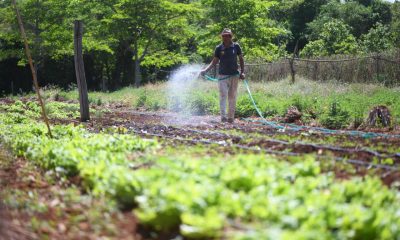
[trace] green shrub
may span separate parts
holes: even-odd
[[[213,95],[209,93],[208,94],[203,92],[195,92],[190,94],[190,95],[186,97],[188,104],[188,108],[190,109],[186,109],[191,113],[197,115],[203,115],[216,113],[217,106],[219,106],[217,98]]]
[[[154,91],[149,91],[145,89],[139,89],[136,94],[138,94],[136,101],[132,104],[136,107],[141,107],[146,109],[147,110],[152,111],[156,111],[162,109],[166,109],[167,107],[165,96],[164,96],[158,92]]]
[[[143,90],[145,91],[141,91],[139,94],[139,96],[136,103],[136,107],[145,107],[147,102],[147,91]]]
[[[332,129],[338,129],[343,128],[347,126],[350,120],[350,116],[349,112],[348,112],[343,109],[338,101],[334,101],[330,103],[330,105],[329,110],[321,116],[320,121],[321,124],[325,127]]]
[[[252,116],[257,115],[257,112],[253,105],[252,101],[250,99],[247,95],[240,95],[239,97],[238,95],[236,110],[235,115],[238,117],[248,117]]]

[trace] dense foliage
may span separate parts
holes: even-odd
[[[22,14],[41,84],[52,84],[66,87],[74,81],[73,57],[73,20],[83,20],[85,31],[83,43],[87,81],[91,89],[111,90],[134,84],[138,86],[144,81],[151,81],[166,77],[164,71],[183,63],[209,61],[212,56],[214,47],[219,43],[219,32],[226,27],[232,28],[235,34],[235,40],[241,44],[247,61],[260,62],[274,60],[292,52],[296,42],[303,56],[320,56],[335,54],[353,54],[384,51],[398,45],[400,37],[399,24],[399,2],[392,3],[381,0],[361,1],[315,0],[249,0],[241,1],[219,0],[195,0],[189,1],[167,0],[135,0],[89,1],[21,0],[17,2]],[[0,8],[0,91],[15,92],[20,88],[25,91],[31,90],[31,86],[22,44],[14,11],[9,0],[1,0]]]

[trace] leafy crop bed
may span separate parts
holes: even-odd
[[[105,197],[118,203],[121,209],[132,209],[144,229],[142,236],[146,238],[159,238],[166,233],[187,238],[226,239],[400,239],[400,227],[399,158],[400,138],[382,138],[366,139],[344,135],[324,135],[308,131],[294,132],[279,132],[272,128],[241,121],[227,125],[219,124],[216,117],[184,117],[169,113],[142,113],[123,108],[96,109],[101,112],[88,123],[80,125],[73,119],[77,111],[76,104],[53,102],[48,105],[53,108],[52,122],[54,139],[47,138],[45,126],[37,122],[38,112],[35,103],[3,100],[0,110],[0,130],[2,143],[7,145],[16,156],[24,157],[46,171],[53,171],[68,178],[79,178],[81,188],[96,197]]]

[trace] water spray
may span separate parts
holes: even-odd
[[[191,92],[195,89],[194,87],[197,79],[199,79],[202,67],[201,65],[197,64],[191,64],[189,65],[185,65],[172,72],[170,76],[167,84],[168,108],[174,112],[178,112],[182,114],[182,117],[186,115],[191,115],[190,107],[190,101],[189,97]],[[181,121],[177,118],[176,121],[178,123]]]

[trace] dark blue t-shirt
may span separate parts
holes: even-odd
[[[222,43],[215,48],[215,51],[214,56],[218,58],[219,58],[220,62],[219,63],[219,74],[224,75],[234,75],[239,73],[238,69],[237,56],[242,54],[241,46],[237,43],[233,43],[230,47],[225,47]]]

